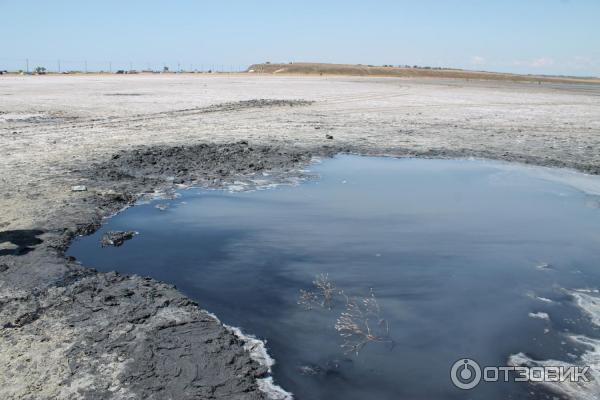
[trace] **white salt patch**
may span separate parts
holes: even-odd
[[[257,379],[257,383],[260,390],[267,395],[268,398],[272,400],[289,400],[293,399],[293,395],[275,384],[272,377]]]
[[[577,305],[592,319],[592,323],[600,327],[600,297],[590,295],[589,293],[597,293],[595,292],[584,292],[580,290],[575,290],[571,294],[575,299]]]
[[[269,368],[269,372],[271,372],[271,367],[274,365],[275,361],[268,355],[265,342],[259,339],[252,335],[247,335],[242,332],[240,328],[229,326],[224,324],[225,327],[232,332],[239,338],[244,342],[244,349],[249,352],[252,359],[256,361],[260,364]]]
[[[531,291],[526,293],[526,296],[532,299],[533,299],[546,303],[554,303],[554,301],[548,298],[537,296],[536,295],[534,292]]]
[[[537,319],[548,320],[550,319],[548,314],[543,312],[538,312],[536,313],[530,313],[527,315],[531,318]]]
[[[17,121],[26,120],[32,118],[41,118],[46,116],[45,114],[41,113],[6,113],[1,115],[0,116],[0,121],[5,122],[10,120],[11,121]]]
[[[585,293],[600,293],[600,291],[597,289],[576,289],[572,291],[574,292]]]
[[[584,173],[569,169],[562,169],[546,167],[532,166],[528,166],[519,164],[501,163],[502,169],[506,171],[514,171],[518,173],[525,173],[532,177],[565,185],[585,193],[593,195],[600,195],[600,177]]]
[[[600,377],[598,368],[598,360],[596,360],[595,368],[590,368],[592,380],[589,382],[571,382],[567,380],[562,382],[549,382],[537,383],[548,389],[568,398],[582,400],[597,400],[600,392]],[[510,356],[508,363],[509,366],[521,366],[536,367],[555,366],[568,368],[576,365],[571,363],[557,360],[549,360],[537,361],[532,359],[523,353],[519,353]],[[584,359],[585,355],[582,358],[583,363],[577,363],[580,365],[588,365],[593,366],[588,361]]]
[[[536,297],[537,300],[548,303],[553,303],[553,300],[543,297]]]
[[[1,242],[0,245],[0,250],[13,250],[18,248],[19,247],[11,242],[7,242],[7,241],[5,242]]]
[[[221,324],[221,322],[219,318],[214,314],[206,310],[202,309],[201,311],[203,312],[220,324]]]
[[[590,382],[572,382],[568,381],[560,382],[550,382],[536,383],[563,396],[574,399],[583,400],[597,400],[600,392],[600,340],[581,335],[568,335],[566,338],[576,345],[583,347],[586,351],[578,358],[570,353],[569,356],[575,361],[569,362],[554,360],[535,360],[531,358],[523,353],[514,354],[509,357],[508,365],[515,366],[558,366],[568,367],[577,366],[581,367],[586,366],[590,366],[589,370]],[[578,290],[568,291],[573,297],[578,307],[590,317],[592,323],[600,328],[600,298],[596,289],[576,289]]]
[[[271,184],[269,183],[271,182],[265,179],[252,179],[251,182],[258,186],[263,186]]]
[[[537,265],[536,264],[536,268],[542,270],[546,270],[551,269],[551,268],[550,264],[546,263],[541,263]]]
[[[275,363],[274,359],[270,357],[267,351],[265,342],[252,335],[247,335],[242,332],[240,328],[234,327],[224,324],[223,325],[225,328],[235,334],[238,338],[244,342],[244,349],[249,352],[252,359],[260,364],[268,368],[268,372],[271,373],[271,368]],[[267,377],[263,378],[257,379],[257,383],[260,390],[267,395],[267,398],[271,400],[289,400],[293,399],[293,395],[275,384],[272,377]],[[201,310],[217,322],[222,323],[216,315],[205,310]]]
[[[275,364],[275,360],[269,356],[266,346],[266,342],[259,339],[252,335],[247,335],[242,332],[240,328],[230,326],[223,324],[224,327],[234,333],[238,338],[244,342],[244,349],[249,352],[251,358],[260,364],[267,367],[270,374],[271,372],[271,367]],[[260,390],[267,395],[267,398],[274,400],[289,400],[293,399],[293,395],[275,384],[272,377],[269,377],[257,379],[257,383]]]
[[[231,192],[240,192],[245,190],[246,188],[245,186],[241,185],[237,185],[233,184],[235,185],[229,185],[227,186],[227,190]]]

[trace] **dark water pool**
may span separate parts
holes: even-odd
[[[87,266],[147,276],[171,282],[225,322],[266,340],[269,352],[277,362],[273,372],[275,381],[299,399],[526,399],[547,398],[546,388],[525,383],[483,383],[467,392],[455,388],[450,381],[450,367],[458,358],[469,357],[484,365],[505,365],[510,355],[523,352],[534,359],[576,361],[589,350],[565,338],[571,332],[599,339],[598,330],[569,294],[572,289],[600,287],[600,211],[597,198],[569,185],[577,179],[598,183],[591,178],[481,161],[395,159],[342,156],[312,167],[321,178],[292,187],[237,193],[193,189],[182,191],[179,199],[158,201],[170,207],[162,212],[152,203],[135,206],[109,220],[98,233],[75,241],[69,252]],[[336,323],[348,302],[370,299],[371,289],[379,308],[379,316],[353,317],[361,328],[367,319],[374,337],[358,352],[345,353]],[[311,310],[298,302],[301,288],[319,295],[312,282],[321,273],[337,288],[326,307],[314,304]],[[134,230],[141,233],[121,247],[101,248],[100,236],[108,230]],[[352,336],[349,344],[358,344],[362,337]]]

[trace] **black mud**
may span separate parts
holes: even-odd
[[[9,243],[15,247],[12,249],[0,249],[0,256],[11,255],[23,255],[33,250],[35,246],[40,245],[43,241],[37,237],[45,233],[40,230],[9,230],[9,231],[0,231],[0,243]]]
[[[105,233],[101,239],[101,243],[102,247],[106,247],[111,246],[118,247],[122,245],[127,241],[132,239],[136,235],[136,231],[110,231]]]
[[[144,277],[99,273],[64,257],[64,251],[76,235],[94,232],[100,226],[102,219],[134,203],[140,197],[157,190],[167,193],[176,189],[179,184],[224,187],[233,182],[248,181],[268,171],[270,180],[279,182],[303,174],[298,170],[307,165],[314,155],[326,156],[338,151],[328,147],[316,149],[287,149],[277,146],[256,146],[243,141],[229,144],[204,144],[177,147],[155,146],[123,151],[98,164],[83,166],[72,173],[89,189],[76,195],[38,230],[2,232],[0,242],[7,241],[18,246],[18,256],[13,248],[0,256],[0,285],[10,289],[11,295],[0,299],[0,334],[7,340],[18,344],[23,336],[36,338],[38,347],[50,351],[62,346],[69,373],[65,374],[52,365],[39,366],[46,376],[53,376],[58,388],[67,388],[88,399],[130,398],[159,399],[196,399],[200,398],[259,399],[266,397],[258,388],[256,379],[267,375],[266,368],[253,361],[243,347],[243,342],[211,316],[171,286]],[[62,397],[59,389],[53,390],[49,379],[47,388],[30,398],[40,399]],[[31,380],[22,385],[40,384]]]

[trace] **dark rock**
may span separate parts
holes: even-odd
[[[102,237],[101,242],[102,247],[114,246],[117,247],[121,246],[124,242],[133,238],[138,232],[132,231],[110,231],[105,233]]]

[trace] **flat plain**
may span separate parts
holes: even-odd
[[[202,142],[223,143],[246,140],[256,144],[267,143],[296,148],[330,145],[357,152],[397,155],[472,156],[575,168],[585,172],[600,173],[600,85],[519,83],[492,81],[322,76],[278,76],[255,74],[168,74],[164,75],[1,77],[0,82],[0,153],[1,187],[0,191],[1,227],[7,229],[32,228],[45,219],[54,206],[74,195],[68,188],[78,183],[78,176],[71,171],[84,165],[107,158],[117,151],[144,145],[189,145]],[[275,103],[260,106],[242,102],[254,99],[305,100],[313,103],[295,107],[280,106]]]

